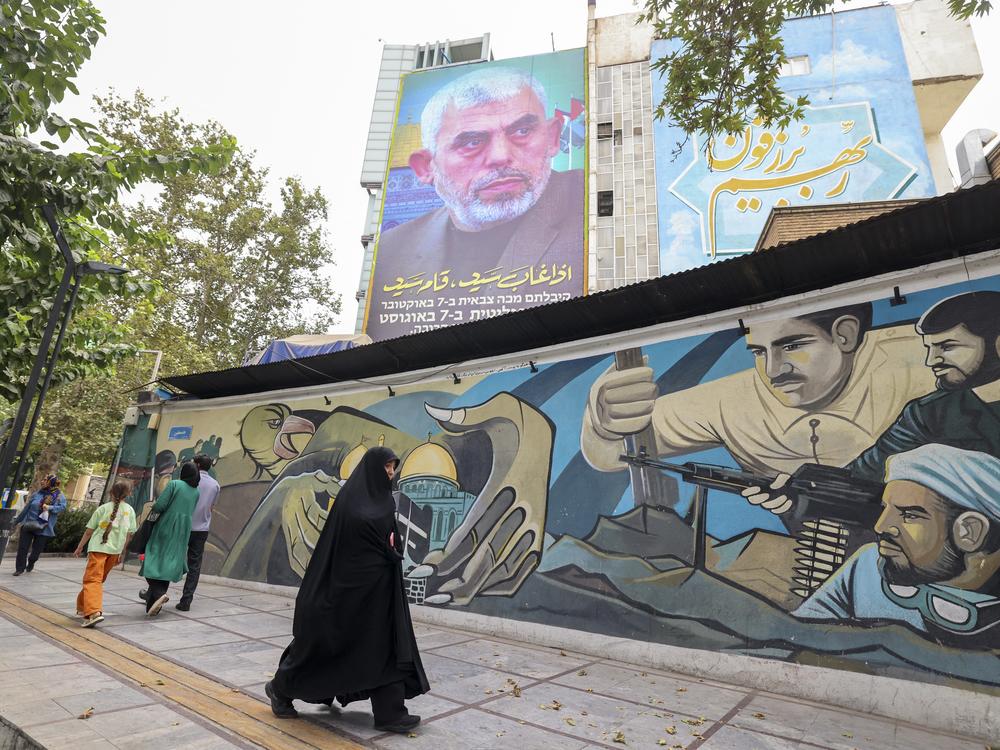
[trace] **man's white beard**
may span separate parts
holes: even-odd
[[[525,173],[514,170],[496,170],[481,178],[471,185],[466,194],[459,194],[441,174],[435,171],[435,189],[453,215],[466,231],[480,231],[493,225],[506,222],[520,217],[535,205],[546,189],[552,170],[548,168],[520,197],[488,202],[481,201],[476,192],[496,180],[512,176],[528,180]]]

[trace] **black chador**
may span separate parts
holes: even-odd
[[[399,460],[387,447],[370,448],[338,493],[305,572],[296,600],[292,641],[284,652],[273,680],[267,687],[276,714],[295,715],[289,699],[329,704],[335,698],[342,704],[371,698],[376,725],[390,728],[419,717],[409,717],[402,701],[430,690],[420,659],[403,585],[401,547],[386,464],[398,466]]]

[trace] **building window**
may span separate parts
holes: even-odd
[[[612,138],[612,122],[602,122],[597,124],[597,136],[598,140],[604,140]]]
[[[810,61],[808,55],[788,57],[788,61],[779,68],[779,76],[783,77],[809,75],[811,72]]]
[[[613,141],[614,145],[618,146],[622,145],[622,129],[615,129],[613,132]]]
[[[613,216],[614,200],[614,192],[609,190],[610,191],[599,191],[597,195],[597,214],[599,217],[606,216]]]

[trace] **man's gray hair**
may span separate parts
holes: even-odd
[[[450,104],[459,110],[490,103],[507,101],[517,96],[526,88],[530,88],[538,98],[543,108],[547,113],[547,99],[544,89],[538,81],[524,71],[500,67],[485,67],[468,73],[452,81],[437,91],[426,104],[421,114],[421,134],[423,146],[433,154],[436,150],[436,143],[444,113]]]

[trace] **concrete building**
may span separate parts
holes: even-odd
[[[361,242],[364,254],[361,278],[356,296],[359,306],[356,330],[361,333],[364,313],[364,298],[368,289],[374,250],[374,239],[379,221],[383,183],[388,163],[396,103],[402,77],[412,71],[435,67],[466,64],[491,60],[490,35],[487,33],[479,37],[454,41],[448,40],[415,45],[384,45],[376,87],[360,182],[368,195],[368,204]]]

